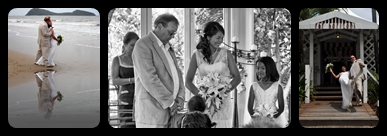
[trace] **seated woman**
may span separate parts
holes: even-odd
[[[169,128],[211,128],[217,124],[213,122],[212,122],[208,114],[203,113],[205,110],[205,103],[204,99],[200,96],[196,95],[196,96],[191,97],[189,101],[188,102],[188,112],[186,113],[177,113],[176,115],[172,116],[169,122]]]

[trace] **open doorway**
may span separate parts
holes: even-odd
[[[356,42],[330,42],[328,43],[322,42],[321,45],[322,46],[321,51],[321,63],[320,68],[322,69],[321,76],[322,85],[325,86],[340,86],[338,79],[335,79],[329,71],[329,69],[326,74],[325,72],[325,68],[328,63],[332,63],[334,66],[332,69],[333,71],[336,75],[342,72],[342,66],[345,66],[347,71],[349,71],[351,66],[351,62],[350,61],[349,56],[356,53]]]

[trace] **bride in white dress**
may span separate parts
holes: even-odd
[[[230,94],[230,93],[241,81],[240,75],[233,57],[230,52],[226,49],[218,47],[223,43],[224,31],[223,27],[219,23],[215,22],[208,22],[204,29],[204,37],[201,37],[199,43],[196,48],[198,49],[194,51],[191,59],[188,71],[187,71],[185,84],[188,90],[195,95],[199,95],[199,91],[198,86],[194,85],[194,80],[196,72],[198,69],[197,77],[202,77],[212,72],[218,72],[221,77],[230,77],[231,81],[231,87],[224,92],[221,91],[222,95],[225,94]],[[224,98],[219,110],[212,116],[211,121],[216,123],[215,128],[232,128],[233,121],[234,105],[231,99],[230,95]]]
[[[341,108],[344,109],[349,110],[349,107],[352,106],[352,102],[353,90],[351,88],[351,84],[349,78],[349,71],[346,71],[346,67],[344,66],[342,66],[342,72],[341,72],[337,75],[336,76],[330,67],[330,71],[335,78],[339,78],[340,86],[341,84],[342,98],[342,104]]]
[[[48,66],[56,66],[56,64],[54,62],[55,51],[57,46],[58,46],[58,44],[59,38],[58,40],[54,33],[54,29],[51,29],[52,34],[51,35],[52,38],[50,40],[50,46],[51,44],[50,48],[49,46],[45,53],[47,57],[48,62]],[[38,65],[45,66],[43,57],[44,56],[40,57],[40,59],[36,62]],[[52,23],[53,22],[49,21],[48,25],[49,29],[50,27],[54,28],[52,27]],[[47,48],[47,47],[43,47],[46,48]]]

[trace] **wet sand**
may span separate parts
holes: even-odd
[[[100,52],[99,45],[85,46],[77,43],[77,39],[68,39],[63,42],[61,46],[56,47],[56,53],[53,61],[59,66],[48,68],[57,72],[54,74],[55,88],[64,95],[62,102],[55,101],[53,111],[49,121],[44,119],[45,114],[39,113],[37,93],[39,93],[39,88],[37,84],[37,79],[35,76],[35,72],[48,70],[43,66],[34,65],[36,54],[38,47],[34,34],[36,34],[37,29],[32,29],[28,30],[15,27],[8,31],[8,122],[11,127],[20,128],[42,128],[49,127],[72,128],[76,127],[83,128],[92,128],[98,126],[100,119]],[[75,34],[64,33],[67,37],[81,37]],[[94,39],[78,39],[85,41]]]

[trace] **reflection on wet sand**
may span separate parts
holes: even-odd
[[[56,100],[60,101],[59,102],[63,99],[63,95],[58,91],[57,90],[56,85],[55,87],[54,74],[57,72],[48,68],[47,70],[35,72],[35,74],[37,85],[39,89],[39,91],[37,95],[38,96],[39,108],[40,113],[44,114],[44,118],[48,120],[49,120],[51,116],[54,109],[55,101]]]
[[[60,70],[53,68],[49,69],[44,69],[33,72],[32,71],[25,75],[26,78],[31,78],[34,80],[8,88],[8,121],[11,127],[18,128],[85,128],[96,127],[99,122],[99,103],[100,105],[99,93],[100,89],[95,87],[92,83],[96,83],[93,75],[84,79],[66,70]]]

